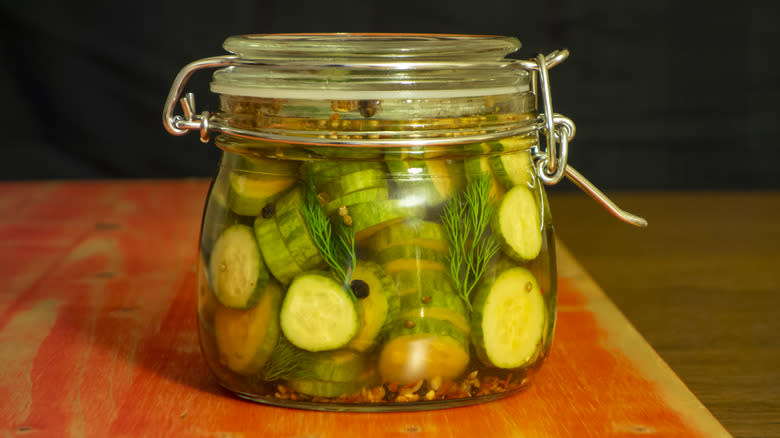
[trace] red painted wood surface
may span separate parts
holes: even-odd
[[[236,399],[216,385],[200,355],[195,322],[195,264],[201,211],[207,188],[206,181],[0,183],[0,377],[0,436],[244,436],[303,437],[399,436],[450,437],[622,436],[707,437],[729,435],[650,348],[564,249],[559,256],[560,305],[553,352],[529,389],[507,399],[476,406],[427,412],[360,414],[315,412],[264,406]]]

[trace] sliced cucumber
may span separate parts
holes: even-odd
[[[279,285],[274,281],[269,281],[263,291],[261,298],[254,308],[247,310],[239,310],[221,306],[216,309],[214,320],[217,347],[220,353],[220,361],[229,369],[239,374],[250,375],[259,372],[270,356],[279,339],[280,332],[279,323],[279,311],[282,293]]]
[[[509,256],[518,261],[527,261],[536,258],[542,249],[542,234],[540,213],[533,193],[526,186],[514,186],[501,200],[496,214],[491,225],[493,230],[502,242],[502,249]]]
[[[415,203],[410,205],[408,199],[390,199],[382,201],[375,201],[352,205],[348,209],[348,214],[351,216],[357,240],[361,241],[369,237],[379,230],[411,218],[422,217],[425,212],[425,205]]]
[[[531,361],[541,345],[544,332],[546,316],[545,304],[537,281],[531,272],[524,268],[516,267],[503,272],[493,281],[488,281],[479,287],[474,297],[471,323],[473,344],[478,357],[486,364],[501,368],[515,368],[523,366]]]
[[[370,244],[371,248],[376,252],[380,252],[391,247],[404,246],[413,246],[432,249],[448,254],[449,249],[447,237],[442,226],[435,222],[420,220],[410,220],[410,221],[399,223],[386,228],[376,233],[372,238]]]
[[[374,255],[373,260],[378,263],[382,264],[386,264],[399,259],[411,259],[426,260],[446,264],[448,263],[447,253],[432,249],[415,246],[398,246],[383,250]]]
[[[534,185],[535,179],[535,172],[529,151],[519,151],[512,153],[505,153],[495,156],[489,157],[489,162],[496,177],[505,187],[510,188],[519,185],[524,185],[530,188]]]
[[[230,190],[228,196],[228,204],[231,210],[240,215],[251,216],[255,216],[260,215],[263,208],[274,196],[285,190],[294,184],[296,180],[292,176],[280,177],[275,176],[273,177],[244,172],[234,171],[230,175]]]
[[[413,293],[403,295],[401,299],[401,313],[408,318],[413,316],[446,320],[466,333],[470,332],[469,321],[469,314],[464,301],[452,288],[437,289],[423,286],[423,288]]]
[[[406,320],[399,320],[390,331],[379,356],[379,371],[384,381],[402,384],[410,383],[422,379],[430,379],[437,377],[446,380],[457,379],[465,370],[469,361],[469,348],[466,334],[449,322],[441,320],[424,318],[410,318]]]
[[[395,274],[401,272],[408,271],[423,272],[428,271],[447,272],[448,268],[448,265],[439,261],[428,260],[419,258],[402,258],[398,259],[392,260],[382,265],[383,269],[389,274]]]
[[[368,364],[366,355],[350,350],[340,349],[340,350],[317,352],[310,352],[300,359],[305,364],[305,368],[299,369],[297,373],[293,373],[291,377],[304,378],[326,381],[339,382],[347,382],[359,379],[365,372],[368,368]]]
[[[281,235],[295,262],[304,270],[318,269],[325,266],[325,262],[311,234],[300,209],[303,204],[300,188],[296,187],[279,198],[275,204],[276,221]]]
[[[453,192],[459,188],[457,184],[458,179],[453,177],[453,173],[450,168],[456,165],[446,160],[412,160],[408,161],[388,158],[387,163],[395,187],[396,197],[401,198],[415,197],[421,198],[421,202],[430,206],[439,204],[449,198]]]
[[[371,188],[387,187],[387,175],[382,170],[372,169],[368,169],[348,174],[321,184],[316,187],[317,193],[326,193],[330,199],[336,199],[345,195],[358,191]]]
[[[448,321],[466,333],[470,332],[468,310],[464,301],[458,294],[448,273],[443,271],[402,271],[393,275],[398,286],[401,299],[401,318],[406,319],[418,317],[437,319]]]
[[[402,296],[408,294],[417,292],[426,288],[430,288],[440,290],[447,290],[456,291],[449,273],[443,270],[423,270],[412,269],[408,270],[397,271],[391,275],[398,289],[398,293]]]
[[[325,214],[329,216],[335,214],[341,206],[349,207],[356,204],[387,200],[389,197],[389,190],[385,187],[379,187],[377,188],[372,188],[356,191],[330,201],[324,206]]]
[[[254,306],[261,294],[270,277],[268,270],[263,260],[252,230],[249,226],[241,225],[233,225],[225,230],[218,239],[212,252],[209,265],[209,274],[216,297],[224,306],[239,309],[246,309]]]
[[[315,397],[325,397],[329,398],[336,397],[345,396],[358,393],[362,388],[375,386],[379,383],[376,371],[372,369],[369,369],[355,379],[350,381],[333,381],[316,379],[300,378],[293,378],[287,381],[288,386],[293,390],[299,393],[306,394]]]
[[[487,156],[479,156],[466,159],[464,165],[466,177],[467,181],[470,183],[480,176],[486,174],[491,175],[491,188],[489,192],[489,196],[499,199],[504,195],[506,191],[501,183],[497,179],[493,173]]]
[[[288,288],[281,310],[281,325],[284,335],[293,345],[308,351],[320,351],[337,349],[346,345],[356,334],[359,326],[355,298],[327,272],[307,272],[296,277]]]
[[[368,295],[357,300],[358,312],[360,324],[357,334],[347,345],[348,348],[358,351],[368,351],[376,345],[392,321],[396,319],[399,311],[399,301],[397,289],[392,279],[379,265],[366,261],[359,261],[352,275],[352,282],[361,281],[366,284]]]
[[[287,246],[275,220],[273,217],[265,218],[259,215],[254,222],[254,231],[261,253],[266,264],[272,275],[283,285],[288,285],[296,275],[300,274],[303,270],[296,262]]]
[[[372,161],[357,161],[353,162],[333,161],[309,161],[304,164],[303,171],[306,176],[311,178],[315,186],[320,184],[343,176],[352,173],[370,169],[380,170],[384,172],[386,169],[384,163]]]
[[[414,308],[404,308],[398,318],[402,320],[410,320],[415,318],[419,318],[429,320],[442,320],[450,323],[465,334],[469,334],[471,330],[468,312],[465,313],[445,307],[435,307],[423,306]]]

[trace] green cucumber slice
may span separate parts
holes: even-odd
[[[392,247],[405,246],[413,246],[432,249],[448,255],[449,249],[447,238],[443,227],[439,223],[421,220],[412,220],[405,222],[396,224],[388,227],[378,232],[371,238],[370,245],[375,252],[380,252]]]
[[[516,267],[502,272],[492,281],[486,282],[477,289],[472,305],[473,311],[471,320],[472,340],[477,356],[485,363],[491,366],[510,369],[520,367],[529,363],[541,346],[546,317],[546,307],[537,281],[531,272],[524,268]]]
[[[421,198],[421,202],[431,206],[439,204],[448,199],[454,191],[458,189],[458,179],[453,177],[453,173],[461,173],[451,171],[450,167],[456,165],[446,160],[412,160],[408,161],[393,159],[387,159],[387,166],[390,171],[395,188],[395,197],[400,198],[414,197]]]
[[[357,393],[363,389],[377,385],[379,383],[376,371],[372,369],[369,369],[355,379],[350,381],[332,381],[316,379],[302,378],[292,378],[287,381],[287,385],[293,390],[299,393],[309,395],[315,397],[325,397],[329,398],[352,395]]]
[[[315,242],[310,234],[308,226],[300,210],[303,203],[299,186],[279,197],[275,204],[276,220],[279,231],[295,262],[304,270],[317,269],[323,267],[325,263]]]
[[[426,287],[413,293],[406,294],[401,297],[401,312],[407,319],[413,316],[446,320],[466,333],[470,332],[469,321],[469,313],[465,303],[461,297],[452,289],[438,289]]]
[[[467,335],[452,324],[443,320],[423,318],[410,318],[397,321],[388,334],[388,340],[384,343],[379,357],[378,368],[383,381],[405,384],[424,379],[440,378],[444,380],[454,380],[463,374],[469,362],[469,347]]]
[[[467,182],[470,183],[483,174],[491,175],[492,179],[492,184],[488,195],[496,199],[499,199],[504,195],[506,191],[501,183],[497,179],[493,173],[487,156],[480,156],[467,158],[464,163],[464,166]]]
[[[236,171],[232,171],[229,176],[230,188],[227,199],[230,209],[239,215],[252,216],[260,215],[263,208],[274,196],[285,190],[294,184],[296,180],[290,176],[286,177],[270,177],[258,174],[253,174]]]
[[[365,282],[368,288],[368,296],[357,300],[357,306],[360,325],[355,337],[347,344],[347,348],[363,352],[372,349],[389,327],[390,323],[397,317],[399,310],[399,299],[395,284],[391,277],[377,264],[367,261],[359,261],[352,274],[352,282],[359,281]]]
[[[519,151],[512,153],[504,153],[500,155],[490,157],[489,162],[496,177],[505,187],[511,188],[517,185],[524,185],[528,187],[533,187],[535,180],[535,172],[529,151]]]
[[[290,285],[282,305],[281,314],[281,325],[284,335],[293,345],[308,351],[320,351],[337,349],[346,345],[356,334],[359,326],[355,298],[327,272],[306,272],[296,277]]]
[[[335,199],[354,192],[370,188],[387,187],[387,176],[385,172],[375,169],[367,169],[356,172],[347,174],[340,177],[318,185],[316,188],[317,193],[324,193],[328,195],[329,199]]]
[[[287,246],[274,218],[265,218],[258,216],[254,223],[254,231],[261,253],[266,264],[272,275],[283,285],[288,285],[296,275],[300,274],[303,270],[296,262]]]
[[[401,272],[407,271],[424,272],[428,271],[433,272],[448,272],[448,264],[442,263],[439,261],[435,261],[418,258],[400,258],[387,262],[382,265],[383,269],[389,274],[395,274]]]
[[[248,310],[239,310],[221,306],[217,308],[214,318],[214,323],[217,347],[220,354],[220,361],[229,369],[239,374],[246,375],[251,375],[260,371],[270,356],[279,339],[280,332],[279,323],[279,310],[282,292],[278,283],[270,280],[262,292],[262,296],[256,306]]]
[[[351,162],[324,160],[318,160],[316,161],[309,161],[304,164],[303,169],[304,174],[312,178],[315,185],[324,182],[335,179],[347,174],[369,169],[381,170],[384,172],[385,168],[384,163],[372,161],[359,161]]]
[[[524,186],[515,186],[508,192],[500,202],[498,208],[491,225],[494,233],[496,233],[502,243],[502,248],[505,254],[518,261],[527,261],[536,258],[542,249],[542,236],[540,212],[538,208],[532,191]]]
[[[361,241],[369,237],[379,230],[411,218],[418,218],[423,216],[425,212],[425,205],[416,203],[410,204],[408,199],[391,199],[387,200],[367,202],[353,205],[348,208],[348,213],[351,217],[357,240]]]
[[[301,358],[301,362],[305,363],[305,368],[299,369],[297,373],[293,373],[291,377],[337,382],[348,382],[356,380],[368,369],[367,357],[363,354],[354,351],[343,349],[333,351],[309,352],[306,357]]]
[[[246,309],[254,306],[261,294],[270,277],[268,270],[263,260],[252,230],[249,226],[239,224],[229,227],[220,235],[212,251],[209,266],[209,274],[216,297],[224,306],[239,309]]]
[[[410,293],[415,293],[426,288],[430,288],[440,290],[450,290],[455,293],[455,289],[449,273],[441,270],[427,271],[419,271],[414,269],[412,270],[405,270],[396,272],[391,276],[397,286],[399,295],[403,296]]]
[[[371,188],[353,192],[330,201],[324,207],[325,214],[329,216],[337,212],[341,206],[349,207],[356,204],[385,200],[389,199],[389,190],[385,187],[380,187],[378,188]]]
[[[386,264],[399,259],[414,259],[427,260],[444,264],[448,264],[448,254],[435,249],[431,249],[418,246],[398,246],[389,248],[376,253],[371,259],[380,264]]]

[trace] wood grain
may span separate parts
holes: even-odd
[[[648,217],[651,226],[643,230],[620,224],[582,193],[552,193],[550,197],[558,234],[588,271],[663,358],[731,433],[739,437],[780,437],[780,336],[780,218],[780,193],[771,192],[704,193],[619,193],[613,196],[624,208]]]
[[[207,186],[206,181],[145,181],[137,182],[96,182],[0,184],[0,349],[5,365],[0,370],[0,435],[74,436],[202,436],[343,437],[347,436],[410,437],[496,436],[503,437],[565,436],[617,436],[710,437],[729,435],[644,341],[564,248],[560,253],[560,308],[553,352],[529,389],[506,399],[477,406],[426,412],[364,414],[315,412],[269,407],[242,401],[219,389],[200,356],[195,321],[195,263],[200,214]]]

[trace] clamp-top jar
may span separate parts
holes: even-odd
[[[273,405],[336,410],[402,410],[439,408],[475,403],[506,396],[526,386],[549,352],[555,320],[556,286],[554,239],[543,183],[555,183],[565,174],[580,177],[566,165],[567,146],[575,131],[571,121],[552,112],[547,69],[566,58],[565,50],[524,62],[503,58],[520,47],[517,39],[491,36],[348,34],[231,36],[224,47],[235,55],[205,59],[186,66],[177,77],[166,105],[163,123],[173,135],[199,129],[204,142],[216,131],[215,143],[225,152],[209,194],[201,231],[198,295],[198,319],[203,355],[221,385],[242,397]],[[197,68],[224,67],[214,73],[211,89],[220,96],[220,112],[197,114],[192,94],[181,99],[185,116],[173,116],[175,104],[187,79]],[[592,195],[604,197],[583,180],[579,180]]]

